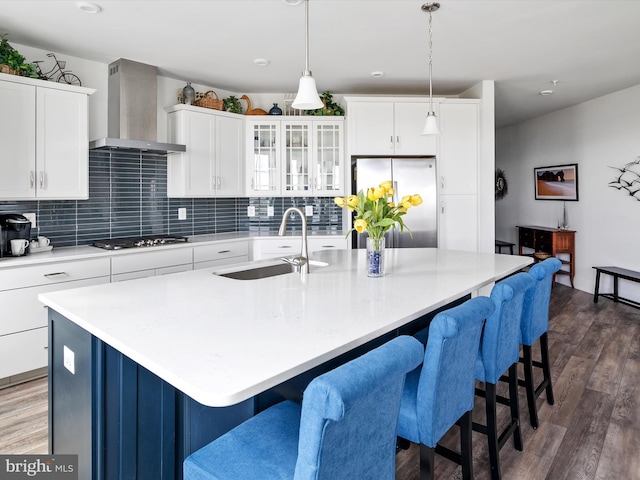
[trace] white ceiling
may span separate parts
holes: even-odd
[[[482,80],[496,80],[496,124],[502,127],[629,87],[640,83],[640,0],[441,0],[441,9],[433,15],[433,73],[434,95],[455,95]],[[289,6],[282,0],[203,0],[199,1],[97,0],[103,11],[97,15],[79,12],[74,1],[4,1],[0,1],[0,31],[12,42],[105,63],[124,58],[158,66],[160,74],[240,93],[296,92],[299,75],[304,68],[304,4]],[[320,91],[349,94],[428,95],[428,15],[420,10],[425,0],[310,0],[310,63]],[[257,67],[252,61],[258,57],[271,60],[267,67]],[[384,78],[369,77],[371,71],[385,71]],[[538,93],[549,88],[556,92],[546,98]]]

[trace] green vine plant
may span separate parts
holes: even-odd
[[[6,65],[13,70],[17,71],[22,76],[33,78],[40,78],[38,73],[34,64],[25,62],[25,58],[16,50],[10,45],[6,37],[7,34],[3,34],[0,43],[0,64]]]
[[[322,116],[344,116],[345,112],[343,108],[338,104],[333,101],[333,95],[328,91],[324,91],[320,96],[323,103],[324,107],[316,110],[309,110],[305,111],[305,115]]]
[[[241,114],[243,109],[241,103],[239,99],[232,95],[227,98],[223,99],[223,106],[224,110],[232,113],[236,113]]]

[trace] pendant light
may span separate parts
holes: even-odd
[[[309,66],[309,17],[308,8],[309,0],[305,0],[305,60],[305,68],[300,79],[298,92],[292,106],[293,108],[303,110],[310,110],[322,108],[323,104],[318,94],[315,80],[312,76]]]
[[[429,100],[430,104],[429,111],[426,117],[425,125],[423,130],[422,135],[440,135],[440,131],[433,106],[432,85],[432,58],[433,54],[432,41],[432,13],[436,11],[440,8],[440,4],[434,2],[422,5],[421,10],[429,13]]]

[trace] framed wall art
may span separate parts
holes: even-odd
[[[578,164],[568,164],[564,165],[551,166],[534,168],[535,196],[535,200],[551,200],[578,201]]]

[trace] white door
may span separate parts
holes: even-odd
[[[34,198],[35,194],[35,157],[36,139],[35,120],[36,104],[35,87],[11,82],[0,82],[0,199]]]
[[[37,117],[36,128],[37,132],[36,161],[37,172],[36,177],[37,196],[41,199],[88,199],[88,142],[87,95],[52,89],[37,87]]]
[[[242,154],[243,130],[243,121],[239,118],[217,117],[216,136],[216,196],[241,196],[243,188],[243,158]]]
[[[395,155],[416,155],[421,156],[430,155],[437,156],[437,148],[438,136],[432,135],[426,136],[422,134],[426,120],[426,116],[429,111],[429,103],[395,103]],[[434,110],[438,106],[434,104]]]
[[[353,118],[349,123],[352,128],[350,135],[350,151],[352,155],[390,155],[394,153],[394,104],[391,102],[353,102],[350,106],[350,110],[347,114]]]

